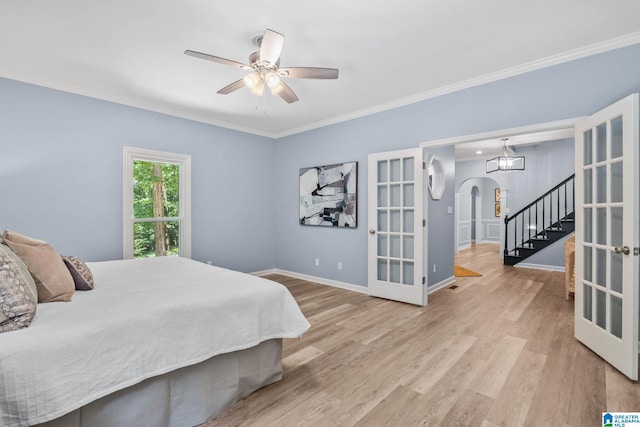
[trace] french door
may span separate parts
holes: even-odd
[[[638,380],[639,305],[640,301],[638,260],[639,232],[639,176],[638,171],[640,118],[638,112],[638,94],[634,94],[585,119],[576,125],[575,132],[576,212],[575,337],[631,379]]]
[[[368,217],[369,228],[368,243],[368,287],[370,295],[425,306],[427,302],[423,274],[423,161],[422,148],[372,154],[368,158],[368,198],[369,202]]]

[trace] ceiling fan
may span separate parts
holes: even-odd
[[[183,53],[187,55],[243,69],[251,73],[219,90],[218,94],[228,94],[245,86],[253,93],[259,96],[263,95],[266,85],[273,95],[278,95],[288,103],[295,103],[299,99],[295,93],[281,78],[284,77],[314,79],[338,79],[339,69],[329,68],[307,67],[286,67],[280,68],[280,57],[285,36],[268,28],[263,34],[255,37],[254,42],[260,49],[249,56],[249,65],[209,54],[188,50]]]

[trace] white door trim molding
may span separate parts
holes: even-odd
[[[492,139],[499,139],[505,137],[513,137],[533,133],[549,132],[548,136],[549,140],[567,138],[573,138],[575,124],[586,118],[583,116],[569,119],[530,125],[512,128],[502,129],[486,132],[455,137],[432,140],[420,143],[420,147],[433,147],[450,145]]]

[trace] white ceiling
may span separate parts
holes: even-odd
[[[640,1],[636,0],[483,0],[317,1],[283,0],[273,2],[254,0],[233,1],[105,0],[1,0],[0,5],[0,76],[271,137],[283,136],[402,105],[486,81],[613,48],[640,42]],[[286,35],[280,66],[312,66],[340,68],[339,80],[314,80],[286,79],[301,100],[291,105],[271,95],[260,101],[261,108],[256,110],[256,97],[244,88],[228,95],[218,95],[215,91],[242,77],[245,71],[183,55],[185,48],[244,62],[255,49],[251,39],[268,28]]]
[[[476,141],[457,143],[455,145],[455,157],[456,161],[478,160],[487,160],[501,155],[503,147],[505,144],[511,148],[518,154],[520,148],[534,146],[544,142],[573,138],[574,136],[574,131],[573,127],[565,127],[560,129],[529,132],[521,134],[512,134],[497,138],[484,139],[480,139]]]

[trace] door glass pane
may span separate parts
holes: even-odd
[[[592,243],[592,213],[593,209],[591,208],[584,208],[584,230],[583,228],[584,236],[584,242],[588,243]]]
[[[611,295],[610,298],[611,304],[610,309],[611,319],[611,333],[617,337],[622,339],[622,300],[615,296]]]
[[[382,234],[378,234],[378,256],[387,256],[388,251],[387,250],[387,241],[388,243],[387,235]]]
[[[592,319],[592,288],[584,283],[583,285],[583,317],[591,321]]]
[[[403,181],[414,181],[414,160],[413,156],[408,158],[404,158],[403,161]]]
[[[608,251],[603,249],[596,249],[596,284],[606,288],[606,256]]]
[[[401,257],[400,248],[400,244],[401,236],[397,235],[391,235],[389,236],[390,242],[390,252],[389,250],[390,257],[399,258]]]
[[[404,210],[403,213],[403,232],[406,233],[413,233],[414,231],[414,211],[412,210]]]
[[[400,261],[394,260],[390,260],[390,264],[389,281],[392,282],[396,283],[400,283],[401,267]]]
[[[592,247],[584,247],[583,254],[583,276],[586,281],[592,281]]]
[[[618,254],[611,252],[611,269],[610,273],[611,287],[612,290],[622,294],[623,290],[622,283],[622,254]]]
[[[607,199],[607,185],[606,170],[606,166],[601,166],[596,168],[596,203],[606,203]]]
[[[378,280],[384,281],[387,281],[387,260],[385,259],[379,259],[377,260]]]
[[[378,182],[381,183],[386,183],[388,180],[388,164],[386,160],[379,160],[377,164],[378,170]]]
[[[413,207],[414,205],[414,185],[412,184],[404,184],[403,187],[403,206],[406,207]]]
[[[378,213],[378,231],[380,231],[384,232],[388,231],[388,212],[385,210],[379,210]]]
[[[606,330],[606,293],[600,290],[596,289],[596,324],[602,328]]]
[[[378,186],[378,207],[384,207],[388,206],[388,187],[385,185],[380,185],[382,186]]]
[[[611,246],[623,246],[622,232],[623,228],[623,207],[615,207],[610,209],[611,213],[610,217],[611,237]]]
[[[395,207],[400,207],[401,205],[400,199],[401,197],[400,189],[400,185],[391,185],[390,188],[390,206]]]
[[[401,215],[399,210],[391,210],[390,213],[390,231],[393,232],[400,232],[400,225]]]
[[[395,182],[397,182],[401,180],[401,163],[400,159],[394,159],[390,160],[390,181]]]
[[[408,262],[404,261],[402,267],[403,268],[402,275],[403,279],[402,283],[408,285],[413,285],[414,283],[414,266],[413,262]]]
[[[592,164],[593,143],[592,138],[592,130],[589,130],[584,132],[583,137],[584,135],[584,166]]]
[[[606,240],[606,221],[607,217],[606,214],[607,208],[596,208],[596,219],[597,223],[596,232],[596,242],[603,245],[607,243]]]
[[[603,161],[607,159],[606,154],[606,123],[603,123],[596,128],[596,161],[599,162]]]
[[[593,185],[592,174],[593,176],[593,169],[588,169],[584,171],[584,203],[588,204],[592,203]]]
[[[406,259],[413,259],[414,257],[414,237],[412,236],[403,236],[403,258]]]
[[[623,184],[623,165],[622,161],[611,164],[611,202],[622,202]]]
[[[620,117],[614,118],[611,122],[611,159],[622,157],[623,153],[622,135],[623,119],[621,115]]]

